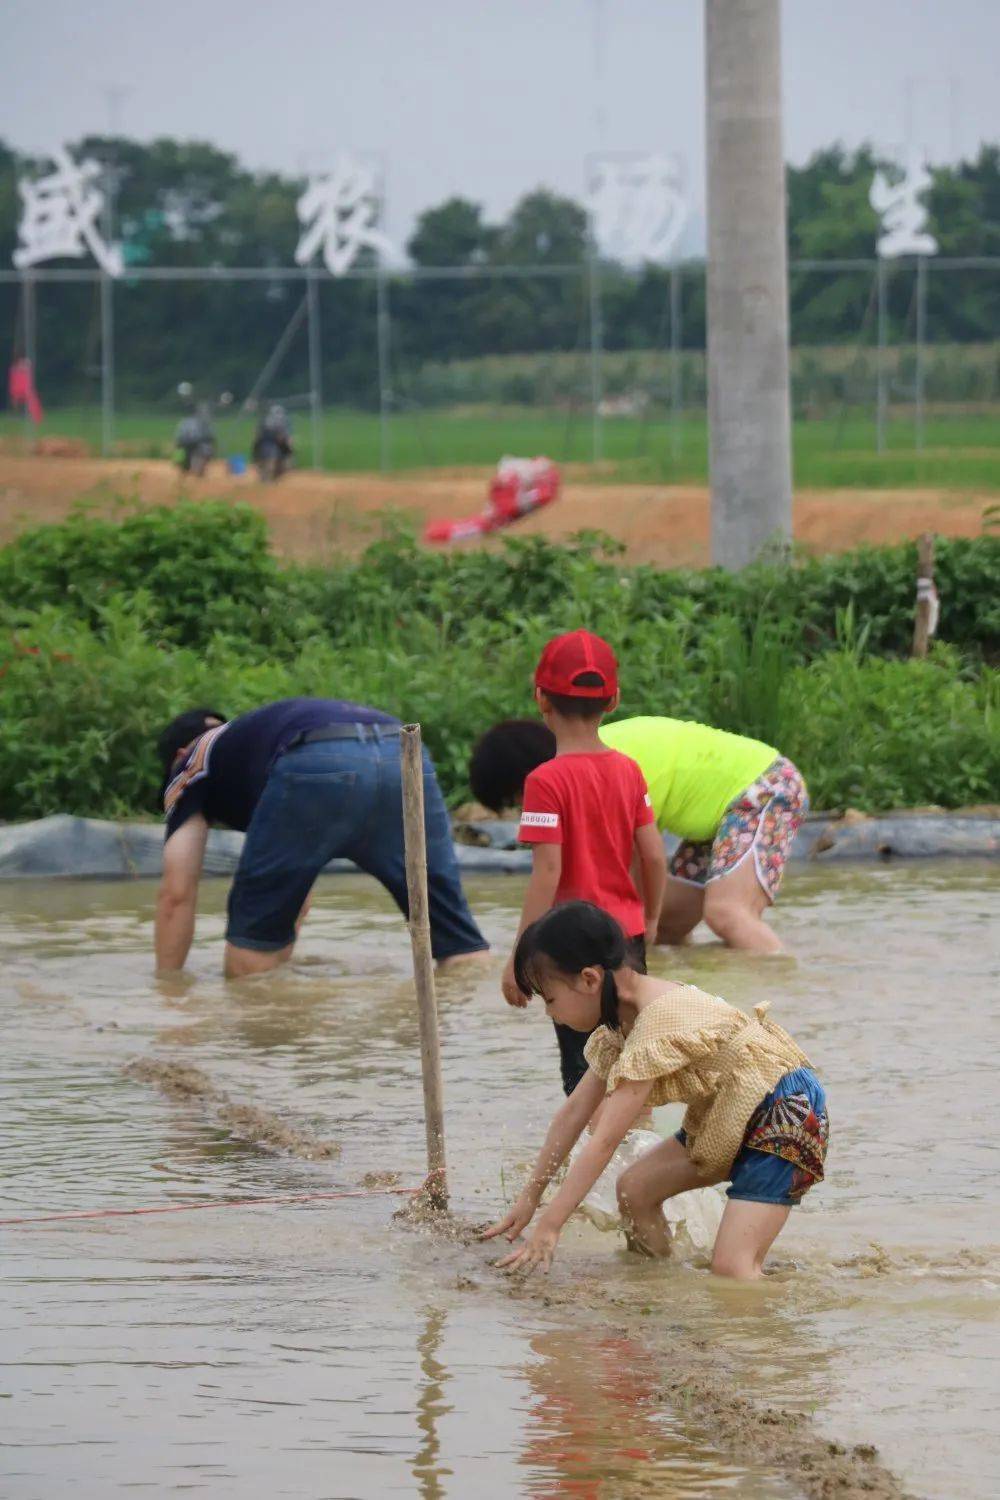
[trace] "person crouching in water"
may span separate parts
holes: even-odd
[[[696,987],[639,974],[626,963],[626,938],[615,920],[590,902],[574,901],[555,907],[523,932],[513,962],[521,991],[541,995],[551,1020],[584,1032],[596,1027],[586,1046],[587,1072],[554,1117],[530,1177],[510,1212],[482,1236],[515,1239],[536,1215],[543,1192],[605,1099],[588,1141],[536,1222],[530,1239],[497,1263],[508,1269],[548,1268],[564,1225],[604,1171],[624,1137],[647,1108],[677,1102],[688,1105],[681,1131],[643,1156],[617,1179],[618,1200],[632,1247],[653,1256],[668,1256],[672,1244],[661,1206],[669,1198],[693,1188],[730,1183],[710,1266],[716,1274],[744,1280],[760,1278],[766,1253],[807,1190],[823,1177],[829,1127],[824,1090],[807,1057],[759,1004],[752,1017]]]
[[[601,724],[597,734],[603,744],[636,761],[644,777],[658,828],[682,840],[671,858],[656,938],[657,943],[681,944],[702,919],[727,946],[757,953],[781,952],[781,940],[762,918],[775,901],[794,836],[808,808],[807,788],[799,769],[773,746],[698,723],[659,716],[640,716]],[[495,812],[520,803],[526,778],[556,754],[556,742],[548,726],[532,720],[509,720],[496,724],[480,738],[470,759],[469,778],[474,797]]]

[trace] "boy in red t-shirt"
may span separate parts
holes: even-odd
[[[610,646],[596,635],[580,630],[551,639],[544,649],[535,674],[535,697],[543,718],[556,737],[556,756],[529,773],[524,785],[519,841],[533,846],[533,866],[517,936],[556,903],[580,899],[599,905],[619,922],[630,941],[630,966],[645,972],[645,943],[655,941],[666,880],[665,856],[642,772],[634,760],[602,744],[597,731],[603,716],[618,704],[617,662]],[[556,1023],[565,1093],[571,1093],[588,1068],[583,1055],[586,1035]],[[523,1008],[529,1001],[515,985],[512,958],[504,970],[501,989],[508,1004]],[[642,895],[637,891],[631,872],[634,853],[642,870]]]

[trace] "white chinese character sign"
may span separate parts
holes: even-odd
[[[869,201],[880,218],[882,230],[877,246],[879,256],[887,259],[907,255],[935,255],[938,249],[937,241],[926,229],[928,213],[920,197],[933,182],[924,160],[911,150],[903,177],[892,183],[883,170],[877,171],[871,185]]]
[[[339,153],[329,174],[311,179],[297,203],[298,218],[304,228],[295,253],[296,264],[308,265],[319,250],[324,261],[332,276],[341,276],[351,269],[361,249],[368,248],[383,256],[392,250],[390,243],[377,227],[381,204],[374,169],[345,153]]]
[[[642,155],[613,155],[595,158],[591,166],[588,201],[594,240],[600,253],[628,265],[671,261],[688,216],[682,188],[681,164],[678,159],[660,154]]]
[[[104,206],[104,193],[94,184],[103,172],[99,164],[88,159],[76,164],[63,147],[53,154],[54,171],[35,180],[18,182],[18,190],[23,204],[19,230],[19,244],[13,254],[13,264],[20,270],[60,257],[81,258],[89,251],[103,271],[114,277],[121,275],[123,266],[120,248],[106,243],[96,225]]]

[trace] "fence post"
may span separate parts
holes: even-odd
[[[922,255],[917,257],[916,316],[915,385],[915,444],[917,451],[923,451],[925,440],[925,374],[924,351],[926,332],[927,286],[927,257]]]
[[[37,331],[35,285],[34,279],[30,272],[25,272],[22,281],[22,291],[24,356],[28,363],[32,380],[37,391],[38,387],[37,364]],[[29,435],[33,426],[29,402],[25,400],[24,413],[25,432]]]
[[[877,366],[876,421],[876,451],[881,455],[885,449],[885,435],[887,398],[886,375],[887,330],[886,262],[880,255],[877,262],[877,337],[878,343]]]
[[[376,271],[376,323],[379,399],[379,451],[380,471],[386,473],[391,467],[390,435],[389,422],[392,397],[390,367],[390,315],[387,280],[380,259]]]
[[[318,289],[318,271],[311,266],[307,272],[308,348],[309,354],[311,429],[312,465],[314,469],[322,468],[322,389],[320,319]]]
[[[448,1198],[445,1157],[443,1095],[439,1035],[429,917],[424,808],[422,740],[420,724],[406,724],[401,732],[402,788],[405,855],[411,944],[419,1022],[428,1168],[427,1195],[433,1207],[444,1210]]]
[[[682,368],[682,345],[681,322],[682,313],[681,292],[681,267],[676,261],[670,268],[670,328],[671,350],[671,445],[673,464],[678,466],[681,454]],[[676,472],[672,478],[676,482],[679,476]]]
[[[915,658],[926,658],[930,638],[936,633],[939,611],[939,600],[934,579],[934,536],[929,533],[923,533],[918,540],[918,551],[915,619],[911,655]]]
[[[102,272],[100,286],[101,337],[101,385],[102,431],[101,443],[102,457],[110,457],[114,439],[114,413],[115,391],[114,348],[113,277],[106,272]]]
[[[597,464],[603,457],[603,329],[599,256],[594,230],[592,226],[590,240],[589,268],[591,392],[592,414],[592,462]]]

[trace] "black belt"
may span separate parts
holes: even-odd
[[[363,741],[369,738],[375,740],[397,736],[401,733],[402,726],[382,723],[338,723],[314,728],[303,732],[287,747],[290,749],[297,745],[340,740],[355,739]]]

